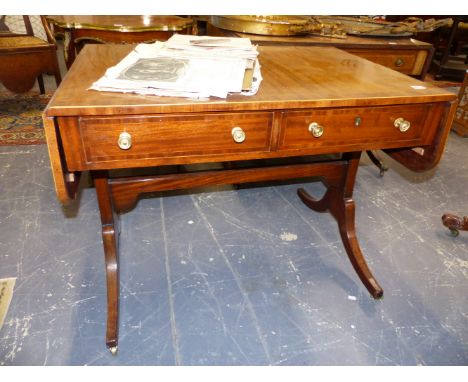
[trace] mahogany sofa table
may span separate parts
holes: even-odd
[[[281,47],[263,46],[259,48],[263,80],[256,96],[231,95],[226,100],[213,98],[200,100],[87,91],[89,86],[133,49],[127,45],[87,45],[79,55],[44,112],[44,123],[56,191],[61,202],[67,203],[75,198],[80,173],[89,170],[94,178],[101,218],[106,267],[108,308],[106,342],[111,352],[116,353],[118,338],[119,273],[118,268],[118,215],[132,209],[141,194],[157,191],[183,189],[202,186],[317,177],[326,185],[327,191],[321,200],[316,200],[303,189],[298,190],[299,198],[314,211],[330,211],[337,221],[342,240],[350,261],[362,282],[374,298],[381,298],[383,291],[369,269],[361,252],[355,232],[353,190],[361,152],[380,148],[414,172],[433,168],[440,160],[456,106],[456,96],[444,90],[429,86],[417,80],[338,49],[330,47]],[[109,170],[144,168],[183,164],[229,162],[233,165],[227,169],[148,176],[136,175],[123,178],[110,177]],[[293,159],[331,153],[338,154],[321,161],[306,162]],[[263,165],[262,160],[288,158],[287,163]]]

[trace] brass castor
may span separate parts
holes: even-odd
[[[444,226],[445,226],[449,229],[451,234],[453,237],[457,237],[459,234],[459,230],[461,230],[468,231],[468,216],[460,217],[453,214],[447,213],[442,216],[442,221]]]
[[[387,167],[383,165],[380,167],[380,171],[379,174],[382,178],[387,170],[388,172],[388,167]]]
[[[459,231],[457,229],[453,228],[449,228],[450,232],[453,237],[457,237],[459,235]]]
[[[383,177],[385,172],[388,171],[388,167],[386,167],[378,156],[372,151],[368,150],[366,152],[370,160],[378,167],[380,171],[379,172],[380,176]]]
[[[115,356],[117,353],[118,348],[116,346],[114,347],[110,347],[109,350],[112,355]]]

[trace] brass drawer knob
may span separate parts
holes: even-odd
[[[119,136],[118,143],[119,148],[123,150],[127,150],[131,148],[132,144],[132,139],[130,134],[126,132],[122,132]]]
[[[316,122],[312,122],[311,124],[310,122],[308,129],[311,134],[316,138],[318,138],[322,136],[324,131],[324,128]]]
[[[398,128],[401,132],[405,132],[410,128],[411,124],[411,123],[403,118],[399,117],[401,118],[397,118],[394,122],[394,126]]]
[[[238,127],[234,127],[231,132],[233,139],[236,143],[241,143],[245,141],[246,137],[246,135],[242,128]]]
[[[404,59],[400,58],[397,58],[394,64],[395,64],[396,67],[400,67],[404,65],[405,63]]]

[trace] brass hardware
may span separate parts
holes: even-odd
[[[411,123],[403,118],[399,117],[401,118],[397,118],[394,122],[394,126],[398,128],[401,132],[405,132],[410,128],[411,124]]]
[[[449,228],[450,232],[453,237],[457,237],[459,235],[459,231],[455,228]]]
[[[122,132],[119,136],[118,143],[119,148],[123,150],[127,150],[131,148],[132,144],[132,139],[130,134],[126,132]]]
[[[110,347],[109,350],[114,357],[117,353],[117,347]]]
[[[394,62],[396,63],[394,63],[396,67],[400,67],[404,65],[405,63],[404,59],[400,58],[399,58]]]
[[[317,138],[321,137],[324,131],[324,129],[322,126],[315,122],[311,122],[313,123],[310,123],[308,129],[309,131],[313,136]]]
[[[66,182],[73,183],[75,180],[75,174],[73,173],[66,173],[65,176]]]
[[[233,139],[236,143],[241,143],[245,141],[246,137],[246,135],[242,128],[238,127],[234,127],[231,132]]]
[[[149,19],[150,25],[145,25],[145,15],[140,22],[135,23],[134,17],[122,16],[109,16],[113,19],[109,21],[109,17],[103,16],[101,20],[96,20],[94,16],[75,16],[69,17],[53,16],[49,16],[45,18],[52,24],[65,29],[87,29],[105,31],[130,32],[165,31],[182,31],[195,24],[192,19],[183,17],[163,17],[159,20],[157,16],[152,18],[154,20]]]
[[[243,15],[222,16],[218,15],[210,17],[210,23],[215,27],[227,30],[245,33],[264,35],[286,36],[300,34],[306,34],[309,21],[307,17],[295,16],[283,16],[277,15],[265,16]]]
[[[355,126],[358,127],[360,126],[362,121],[360,117],[358,116],[356,117],[355,118]]]

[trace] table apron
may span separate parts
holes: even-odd
[[[216,162],[303,156],[382,149],[388,149],[429,145],[434,137],[445,103],[435,103],[373,107],[308,109],[302,110],[286,110],[154,115],[133,116],[129,115],[111,116],[58,117],[58,124],[65,154],[68,171],[100,170]],[[129,148],[119,147],[119,140],[123,133],[132,140]],[[407,130],[399,129],[395,124],[397,120],[407,121],[411,124]],[[240,143],[233,138],[234,129],[240,129],[244,136]],[[319,126],[316,131],[312,131],[314,126]]]

